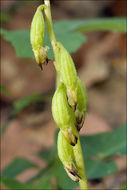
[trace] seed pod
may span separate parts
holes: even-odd
[[[61,131],[60,131],[58,135],[57,146],[58,151],[58,155],[60,159],[63,164],[66,171],[68,175],[73,181],[77,182],[81,179],[79,175],[75,165],[74,162],[74,157],[73,148],[67,141],[63,135]]]
[[[42,5],[38,7],[33,18],[31,25],[30,35],[30,39],[32,47],[35,57],[37,63],[40,64],[46,63],[48,58],[46,54],[46,53],[48,49],[46,46],[46,48],[42,47],[43,45],[44,39],[44,35],[45,27],[44,20],[42,12],[43,5]]]
[[[78,131],[82,128],[85,118],[87,103],[87,95],[86,90],[82,82],[79,78],[78,76],[77,78],[77,104],[75,112],[76,120],[76,124]]]
[[[57,42],[52,41],[52,44],[55,58],[54,64],[57,72],[60,73],[60,49],[58,45],[60,44]]]
[[[53,117],[56,123],[60,128],[61,129],[63,134],[68,142],[72,145],[75,145],[77,142],[77,130],[75,126],[76,121],[75,119],[75,115],[72,108],[69,105],[67,99],[66,92],[66,88],[62,82],[57,89],[53,97],[52,102],[52,111]]]
[[[75,107],[75,105],[77,102],[77,91],[76,87],[77,81],[77,73],[72,59],[70,55],[64,47],[59,43],[58,42],[59,52],[60,52],[59,55],[60,71],[60,76],[62,81],[65,85],[67,89],[68,99],[68,101],[71,107]]]

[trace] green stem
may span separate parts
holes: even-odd
[[[44,4],[45,8],[44,11],[47,23],[47,27],[49,35],[53,50],[55,58],[55,61],[53,62],[57,72],[58,72],[58,68],[56,59],[57,55],[56,57],[57,54],[55,46],[57,42],[56,43],[56,38],[54,33],[52,21],[51,13],[50,4],[50,0],[44,0],[45,6]]]
[[[45,15],[47,23],[47,26],[48,30],[51,43],[53,44],[53,41],[55,44],[56,40],[55,35],[53,29],[52,20],[50,8],[50,1],[48,0],[44,0],[45,6],[46,4]]]
[[[80,177],[81,175],[81,180],[79,181],[80,187],[81,190],[88,190],[87,181],[86,175],[85,172],[84,160],[83,158],[81,146],[79,136],[78,134],[78,141],[76,145],[74,147],[74,153],[77,166]],[[50,39],[53,49],[55,56],[57,53],[56,51],[55,53],[54,43],[55,45],[56,41],[55,35],[53,29],[52,20],[50,6],[50,1],[48,0],[44,0],[44,1],[46,8],[44,10],[47,23],[47,26],[49,34]],[[58,75],[57,82],[57,86],[59,82],[59,77]],[[57,67],[55,66],[56,68],[57,71]],[[55,62],[53,63],[55,64]]]

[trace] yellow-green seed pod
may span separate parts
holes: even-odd
[[[87,95],[86,90],[82,82],[79,78],[78,76],[77,79],[77,104],[75,112],[76,120],[76,124],[78,131],[82,128],[85,118],[86,111],[87,105]]]
[[[52,111],[53,117],[56,123],[60,128],[61,129],[63,134],[67,140],[71,145],[75,145],[77,142],[77,130],[75,126],[76,121],[75,119],[75,115],[72,108],[69,105],[67,100],[66,89],[66,88],[62,82],[57,89],[53,97],[52,102]]]
[[[39,6],[36,11],[31,24],[30,38],[32,47],[36,50],[41,48],[43,44],[44,40],[44,36],[45,28],[44,20],[42,12],[42,6]]]
[[[46,63],[48,58],[47,57],[46,53],[47,49],[47,46],[46,48],[42,47],[43,45],[44,39],[45,25],[43,16],[42,11],[43,7],[44,9],[43,5],[40,5],[37,9],[33,18],[31,25],[30,35],[30,39],[32,47],[35,57],[37,63],[40,64]]]
[[[77,182],[81,179],[79,175],[78,176],[78,172],[74,163],[74,157],[73,148],[67,141],[63,135],[61,131],[60,131],[58,135],[57,145],[58,153],[59,158],[63,164],[66,171],[68,175],[72,180]]]
[[[54,63],[56,71],[59,73],[60,73],[60,52],[59,43],[57,42],[52,41],[53,48],[55,59]]]
[[[77,91],[76,87],[77,81],[77,73],[72,59],[70,55],[64,47],[59,43],[58,42],[59,52],[60,52],[59,55],[60,71],[60,76],[62,81],[65,85],[67,89],[68,99],[68,101],[71,106],[71,107],[75,107],[75,105],[77,102]]]

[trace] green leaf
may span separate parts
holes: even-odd
[[[50,100],[51,100],[52,96],[52,95],[41,96],[39,93],[34,93],[34,94],[27,96],[18,100],[13,103],[13,106],[14,108],[9,117],[4,123],[0,129],[0,136],[2,136],[6,130],[9,124],[20,112],[31,104],[37,102],[37,101],[40,102],[46,102]]]
[[[0,137],[4,136],[3,135],[10,123],[15,117],[11,115],[3,124],[0,129]]]
[[[40,181],[47,178],[48,179],[52,179],[50,178],[55,177],[59,186],[63,189],[67,189],[65,188],[70,189],[75,188],[79,185],[78,184],[72,181],[67,175],[64,169],[62,164],[58,158],[59,157],[55,158],[53,162],[49,164],[48,165],[48,166],[44,169],[31,180],[30,179],[30,184],[32,181],[34,185],[35,181],[40,183]]]
[[[123,126],[111,132],[88,136],[81,136],[81,142],[83,147],[83,152],[85,159],[86,172],[87,176],[88,179],[92,179],[101,178],[105,176],[110,175],[117,171],[117,167],[115,163],[113,161],[107,162],[103,160],[100,160],[100,158],[104,159],[105,158],[113,155],[114,154],[122,155],[125,154],[126,142],[125,144],[126,138],[125,139],[126,130],[125,125],[123,125]],[[56,163],[51,165],[52,169],[49,166],[48,171],[45,175],[49,175],[50,173],[50,177],[56,175],[59,183],[60,187],[64,189],[71,188],[69,189],[76,188],[78,185],[69,178],[66,173],[59,159],[55,162]],[[47,159],[50,154],[50,152],[43,152],[42,157],[43,158]],[[94,160],[93,160],[88,157],[93,156],[94,156]],[[53,173],[54,170],[56,174]],[[50,151],[52,151],[51,148]],[[66,183],[63,182],[67,181],[66,182]]]
[[[17,116],[20,112],[31,104],[37,101],[42,102],[48,102],[50,99],[51,101],[52,95],[47,95],[42,97],[38,94],[40,93],[36,93],[34,94],[33,94],[29,96],[23,98],[14,102],[13,105],[14,109],[11,114],[8,118],[4,123],[0,129],[0,134],[1,138],[2,136],[6,130],[11,121]]]
[[[27,58],[34,58],[34,57],[31,46],[29,36],[30,35],[28,30],[21,30],[9,31],[2,29],[0,30],[2,31],[0,31],[4,39],[10,42],[15,49],[16,51],[16,53],[18,57]]]
[[[51,147],[51,148],[46,150],[40,151],[38,155],[39,155],[39,157],[43,159],[49,163],[53,160],[56,155],[56,150],[57,152],[56,147],[57,146],[55,146]]]
[[[124,17],[120,17],[122,18],[103,18],[89,19],[85,19],[67,20],[55,21],[54,24],[54,28],[55,28],[57,32],[62,26],[63,32],[67,30],[68,31],[77,31],[82,32],[99,31],[114,31],[123,32],[127,32],[126,23],[126,18]]]
[[[72,189],[77,187],[78,185],[78,183],[74,182],[70,179],[66,173],[62,164],[59,158],[55,158],[54,162],[51,163],[53,164],[49,164],[48,167],[36,177],[35,178],[35,179],[40,181],[41,178],[41,180],[43,179],[42,176],[48,179],[54,176],[58,181],[58,185],[63,189]],[[91,160],[87,158],[85,160],[86,170],[87,178],[90,179],[94,179],[101,178],[108,175],[112,174],[117,171],[117,167],[115,163],[113,161],[109,162],[106,162],[102,160]],[[40,179],[39,177],[40,175]]]
[[[11,17],[8,13],[4,12],[1,12],[1,16],[0,19],[1,23],[8,22],[11,18]]]
[[[56,159],[55,157],[53,161],[52,159],[52,162],[48,163],[48,165],[44,168],[39,171],[39,173],[36,173],[38,174],[28,180],[27,183],[29,184],[33,184],[31,183],[35,184],[36,181],[36,183],[39,182],[41,179],[42,181],[42,176],[48,178],[46,179],[50,179],[52,176],[56,176],[58,168],[57,170],[58,166],[57,165],[58,158]]]
[[[28,30],[24,30],[8,31],[4,29],[1,29],[1,33],[4,39],[8,41],[12,44],[16,51],[17,56],[23,58],[34,58],[33,51],[32,53],[32,48],[30,42],[29,35],[30,35]],[[57,28],[57,32],[55,29],[55,25],[54,28],[57,40],[61,42],[70,53],[76,51],[85,41],[86,43],[86,39],[84,35],[78,32],[70,32],[66,29],[62,27],[63,28]],[[49,39],[47,30],[45,33],[45,39],[44,44],[49,46],[50,48],[48,55],[50,59],[53,59],[53,53]]]
[[[6,187],[11,190],[18,190],[16,189],[21,190],[31,189],[33,188],[29,185],[24,184],[14,179],[6,177],[2,177],[1,179],[1,183]]]
[[[126,124],[121,127],[111,132],[108,132],[94,135],[86,136],[82,136],[80,137],[83,151],[84,155],[85,156],[89,157],[92,156],[96,156],[99,158],[105,158],[109,156],[116,155],[125,155],[126,153]]]
[[[110,162],[106,162],[102,160],[93,160],[87,159],[85,160],[86,170],[86,174],[88,179],[94,179],[101,178],[105,176],[110,175],[116,172],[117,170],[117,164],[116,166],[115,162],[111,161]]]
[[[56,37],[56,39],[62,43],[67,50],[71,53],[76,51],[82,44],[86,42],[86,38],[79,32],[93,31],[97,31],[95,30],[102,31],[112,31],[125,32],[127,31],[126,26],[126,18],[102,18],[100,19],[96,19],[76,20],[67,20],[55,21],[53,26]],[[34,58],[32,50],[30,43],[29,31],[28,30],[24,30],[8,31],[4,29],[1,29],[1,35],[2,33],[4,39],[10,42],[16,50],[16,53],[18,57],[25,58]],[[45,40],[44,44],[49,45],[50,49],[48,53],[50,59],[53,59],[53,54],[47,31],[45,33]]]
[[[35,102],[39,99],[40,95],[39,93],[34,93],[34,94],[27,96],[19,100],[18,100],[13,103],[14,109],[14,113],[17,114],[23,110],[23,109],[27,107],[31,104]]]
[[[79,186],[79,184],[71,180],[67,174],[61,162],[60,161],[59,159],[57,162],[57,178],[59,186],[63,189],[73,189]]]
[[[86,174],[88,179],[94,179],[101,178],[105,176],[110,175],[116,172],[117,171],[117,167],[115,163],[113,161],[109,162],[102,161],[98,160],[99,161],[87,159],[85,160],[86,170]],[[62,189],[68,189],[75,188],[79,185],[78,184],[72,181],[67,175],[64,169],[62,164],[59,161],[59,166],[58,170],[57,177],[60,187],[64,188]],[[65,182],[66,180],[66,184]]]
[[[40,179],[37,186],[36,185],[36,189],[40,189],[38,190],[43,189],[41,190],[46,189],[44,190],[52,189],[51,182],[50,183],[50,178],[45,176],[46,177],[42,177],[42,179]]]
[[[2,172],[2,176],[7,177],[14,177],[26,170],[33,167],[36,167],[36,165],[28,160],[24,158],[16,158],[16,159],[12,161],[9,165],[6,166]]]
[[[93,19],[88,19],[80,21],[79,24],[77,21],[77,27],[75,23],[75,25],[72,29],[76,30],[77,31],[83,32],[98,31],[115,31],[125,33],[127,32],[126,22],[126,18],[122,17],[124,18],[109,18]]]
[[[122,185],[122,187],[118,190],[127,190],[127,184],[126,184]]]
[[[60,25],[61,23],[61,21],[57,22],[55,22],[54,25],[54,29],[56,37],[56,40],[62,43],[65,48],[71,53],[76,51],[80,48],[82,44],[86,42],[86,39],[84,35],[79,32],[74,32],[73,30],[73,32],[69,30],[69,26],[65,28],[64,25]],[[72,24],[70,21],[70,25]]]
[[[4,86],[0,85],[0,92],[5,94],[8,95],[10,94],[6,88]]]

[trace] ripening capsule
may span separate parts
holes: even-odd
[[[46,63],[48,58],[46,54],[46,53],[48,50],[47,46],[46,48],[42,47],[43,45],[44,39],[45,25],[43,15],[42,13],[43,5],[40,5],[37,9],[34,16],[31,24],[30,35],[30,40],[32,47],[35,57],[37,63],[40,64]]]
[[[72,59],[70,55],[67,51],[62,45],[63,44],[58,43],[57,44],[59,51],[59,55],[57,60],[59,61],[59,66],[60,64],[59,69],[60,77],[62,81],[66,87],[67,89],[68,101],[71,107],[75,107],[75,105],[77,102],[77,91],[76,87],[77,81],[77,73]]]
[[[57,143],[57,147],[58,153],[59,158],[63,164],[66,171],[68,175],[73,181],[77,182],[81,179],[79,175],[76,167],[74,163],[74,157],[73,148],[67,141],[63,135],[61,131],[59,131]]]
[[[42,46],[44,41],[44,37],[45,27],[44,20],[41,7],[43,6],[39,6],[36,11],[31,24],[30,38],[32,47],[34,48],[32,49],[40,49]]]
[[[76,124],[78,131],[82,128],[85,118],[86,111],[87,105],[87,95],[86,90],[82,82],[79,78],[78,76],[77,79],[77,103],[75,112],[76,120]]]
[[[75,119],[75,115],[72,108],[69,105],[67,100],[66,89],[66,88],[62,82],[57,89],[53,97],[52,102],[52,114],[54,119],[56,123],[60,128],[61,129],[63,134],[68,142],[72,145],[74,146],[77,142],[77,130],[75,126],[76,121]]]
[[[54,63],[55,67],[55,68],[58,74],[59,73],[60,75],[60,52],[59,43],[57,42],[52,41],[53,48],[55,59]]]

